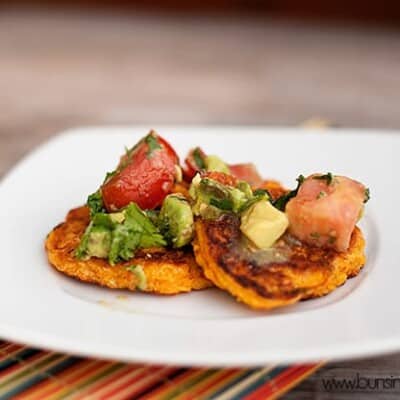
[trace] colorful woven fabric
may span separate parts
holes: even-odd
[[[184,368],[168,366],[131,364],[78,357],[31,348],[7,342],[0,342],[0,399],[48,400],[53,399],[105,399],[116,400],[129,399],[152,400],[198,400],[202,399],[229,400],[233,399],[256,400],[277,398],[309,375],[318,368],[319,364],[297,365],[285,367],[272,366],[255,369],[226,369]]]

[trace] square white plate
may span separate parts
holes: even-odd
[[[238,366],[256,366],[271,362],[294,362],[355,357],[400,350],[400,315],[397,308],[400,303],[399,229],[400,219],[395,206],[400,196],[397,174],[400,170],[400,133],[375,131],[333,130],[317,131],[293,128],[211,127],[155,127],[183,156],[189,148],[199,145],[209,153],[219,155],[231,163],[254,161],[264,176],[280,180],[289,187],[294,187],[296,176],[319,171],[347,175],[365,183],[372,192],[361,226],[367,238],[367,264],[359,276],[327,296],[271,312],[255,312],[236,302],[227,294],[214,289],[169,297],[164,297],[108,290],[77,282],[57,273],[48,265],[43,245],[47,233],[63,219],[69,209],[84,203],[88,194],[96,190],[106,171],[112,170],[125,145],[130,146],[146,133],[151,126],[84,128],[62,134],[34,151],[10,172],[0,184],[1,253],[0,308],[0,337],[54,350],[121,360],[193,365]]]

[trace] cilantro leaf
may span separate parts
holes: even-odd
[[[90,213],[91,217],[97,213],[105,211],[104,210],[104,206],[102,196],[100,189],[94,193],[88,196],[87,203],[86,203],[90,210]]]
[[[313,179],[320,180],[325,180],[328,186],[331,185],[334,181],[334,175],[330,172],[328,172],[328,173],[324,175],[314,176]]]
[[[126,261],[134,257],[136,250],[140,248],[159,247],[166,246],[166,241],[156,226],[144,212],[134,203],[130,203],[127,207],[118,213],[114,213],[108,214],[104,212],[97,212],[92,215],[91,221],[82,237],[79,245],[75,252],[75,256],[80,259],[87,259],[94,255],[92,246],[96,238],[95,232],[103,232],[102,237],[107,236],[107,249],[102,249],[99,254],[99,242],[96,246],[96,252],[103,258],[108,258],[109,263],[113,265],[122,260]]]
[[[228,211],[232,211],[233,209],[233,202],[231,199],[227,198],[220,199],[214,198],[210,198],[209,204],[222,210]]]
[[[276,199],[276,200],[272,201],[272,203],[275,207],[281,211],[284,211],[287,203],[289,202],[289,200],[296,196],[300,187],[306,178],[302,175],[298,175],[300,176],[296,179],[297,181],[297,186],[294,190],[290,191]]]
[[[364,203],[367,203],[370,199],[370,189],[368,188],[366,188],[364,194]]]
[[[146,136],[144,140],[148,147],[147,157],[149,158],[155,150],[160,149],[162,148],[156,136],[155,136],[153,132],[151,132]]]
[[[200,148],[198,147],[196,147],[193,151],[192,153],[193,159],[197,167],[201,170],[205,169],[206,167],[205,161],[203,157],[203,154]]]

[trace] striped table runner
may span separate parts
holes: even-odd
[[[277,398],[316,370],[320,365],[271,366],[257,369],[243,369],[233,368],[227,369],[183,368],[170,366],[130,364],[79,357],[31,348],[21,345],[0,341],[0,399],[25,399],[34,400],[65,399],[107,399],[118,400],[127,399],[158,400],[237,399],[256,400]]]

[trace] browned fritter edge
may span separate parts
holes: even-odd
[[[67,216],[66,221],[56,226],[48,235],[45,242],[45,248],[50,264],[58,271],[78,280],[114,289],[127,289],[131,291],[136,291],[139,283],[138,277],[125,267],[132,265],[140,265],[146,277],[146,288],[142,291],[160,294],[175,294],[208,288],[213,284],[203,276],[202,271],[196,263],[191,247],[184,250],[158,248],[139,251],[133,259],[127,262],[120,263],[111,267],[106,260],[94,258],[85,261],[76,259],[73,254],[88,223],[89,219],[87,207],[80,207],[70,211]]]

